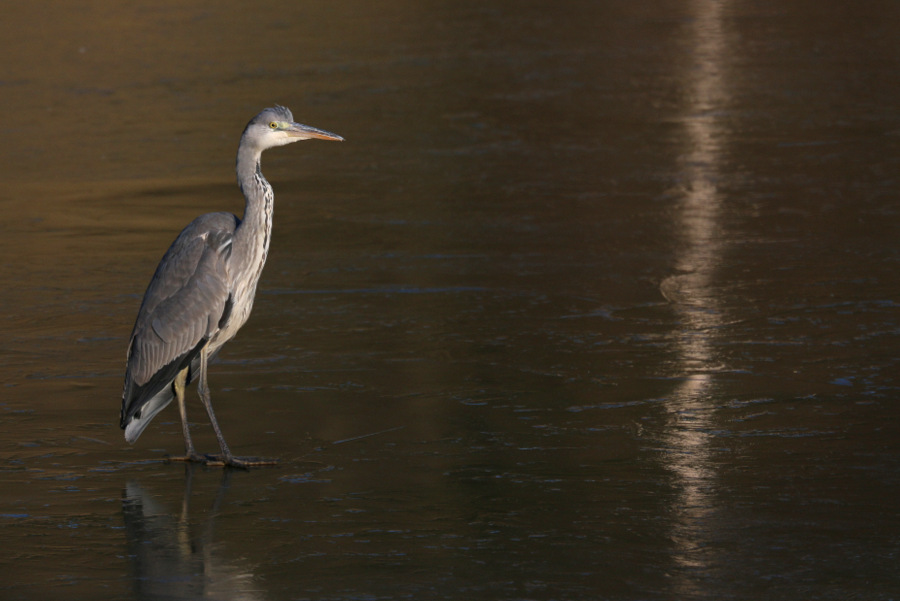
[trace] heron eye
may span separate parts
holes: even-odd
[[[269,123],[269,127],[273,129],[277,129],[278,127],[278,123],[273,121]]]

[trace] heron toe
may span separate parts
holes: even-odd
[[[236,457],[232,456],[224,457],[220,455],[211,455],[206,463],[209,466],[215,466],[228,467],[242,469],[249,469],[255,467],[259,467],[274,466],[278,464],[277,459],[271,459],[256,457]]]

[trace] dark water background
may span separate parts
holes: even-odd
[[[900,4],[893,1],[497,1],[441,2],[36,2],[4,7],[0,54],[0,523],[0,599],[900,599],[900,445],[898,441],[900,107]],[[212,395],[225,433],[237,454],[279,457],[280,466],[246,473],[168,465],[160,459],[183,448],[176,409],[163,412],[133,448],[125,444],[117,424],[125,346],[145,285],[174,234],[200,212],[243,209],[232,171],[238,135],[251,115],[276,102],[292,107],[296,119],[346,136],[345,144],[309,142],[267,152],[262,167],[277,191],[274,241],[253,316],[211,369]],[[197,446],[214,451],[215,443],[191,392]]]

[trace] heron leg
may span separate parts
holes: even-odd
[[[198,386],[198,393],[207,412],[222,453],[221,458],[216,458],[226,465],[237,467],[245,467],[242,463],[233,456],[226,442],[219,426],[212,407],[210,391],[207,381],[208,348],[204,347],[200,353],[200,360]]]
[[[187,383],[188,367],[178,373],[173,383],[174,390],[178,401],[180,415],[182,422],[183,434],[185,442],[185,457],[175,459],[188,462],[205,462],[206,458],[198,454],[195,450],[190,433],[189,425],[186,413],[185,394]]]
[[[222,452],[222,456],[208,456],[207,465],[219,465],[247,469],[251,467],[277,465],[277,461],[255,458],[238,458],[233,455],[228,447],[214,414],[211,402],[210,390],[207,381],[208,350],[205,346],[200,353],[200,361],[198,387],[198,393],[206,409]]]

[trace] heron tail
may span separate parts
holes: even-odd
[[[167,386],[141,405],[140,409],[131,415],[124,418],[122,426],[125,431],[124,435],[126,440],[129,444],[133,444],[157,414],[165,408],[172,400],[174,396],[171,386]]]

